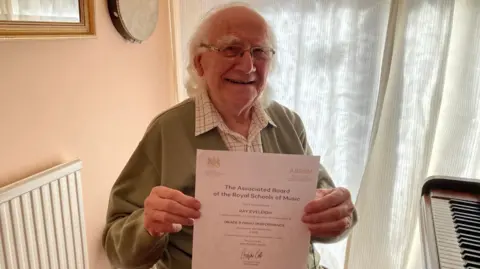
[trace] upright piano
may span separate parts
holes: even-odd
[[[421,211],[420,215],[423,253],[425,269],[480,269],[480,180],[476,179],[445,177],[436,177],[429,177],[422,187],[421,200]]]

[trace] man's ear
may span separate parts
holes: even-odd
[[[194,61],[194,66],[198,75],[199,76],[203,76],[204,72],[204,70],[201,62],[202,56],[203,55],[199,54],[195,56]]]

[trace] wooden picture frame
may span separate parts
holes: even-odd
[[[0,40],[11,39],[17,39],[68,38],[79,38],[94,37],[96,34],[95,13],[94,0],[77,0],[79,4],[79,22],[69,22],[31,21],[9,20],[0,20]]]

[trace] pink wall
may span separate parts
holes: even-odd
[[[97,38],[78,40],[31,40],[0,42],[0,186],[7,184],[59,163],[79,158],[83,161],[83,186],[90,261],[90,269],[110,268],[101,247],[101,232],[104,224],[109,191],[114,181],[152,118],[173,103],[173,64],[171,56],[167,1],[160,1],[160,17],[156,33],[144,44],[129,44],[119,36],[110,21],[105,1],[96,1]]]

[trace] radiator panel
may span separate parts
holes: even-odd
[[[16,183],[0,189],[0,268],[5,269],[88,269],[88,259],[82,198],[81,179],[81,161],[77,161],[55,167]]]

